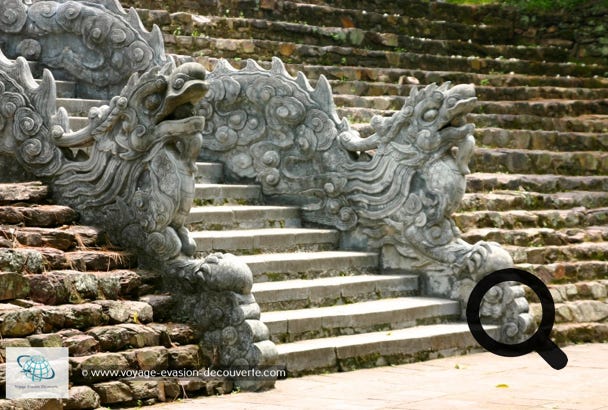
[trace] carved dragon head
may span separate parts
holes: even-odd
[[[423,156],[430,155],[436,156],[441,155],[458,145],[473,133],[474,125],[466,123],[465,116],[474,108],[477,101],[474,86],[470,84],[458,85],[450,88],[450,83],[446,82],[440,86],[432,84],[420,90],[416,88],[412,89],[401,110],[389,117],[374,116],[370,123],[376,132],[367,138],[359,138],[354,135],[342,140],[343,147],[351,151],[364,151],[372,149],[380,149],[390,145],[402,152],[417,151]],[[470,155],[469,150],[462,150],[454,156],[464,172]]]
[[[109,105],[92,109],[89,114],[90,125],[81,130],[59,136],[54,142],[66,152],[66,148],[81,149],[79,154],[65,162],[53,183],[58,195],[79,210],[84,219],[99,223],[100,212],[106,215],[105,226],[118,232],[126,244],[145,239],[146,243],[136,243],[138,247],[147,249],[162,259],[173,257],[180,253],[193,254],[194,248],[183,226],[194,198],[194,182],[195,162],[202,145],[204,118],[194,115],[194,106],[204,95],[208,88],[204,69],[199,64],[188,63],[178,67],[171,63],[161,68],[156,67],[141,75],[134,74],[121,93],[110,101]],[[92,146],[86,156],[82,153],[82,147]]]

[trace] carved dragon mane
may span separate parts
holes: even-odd
[[[453,274],[478,275],[494,270],[497,265],[511,265],[511,258],[496,245],[484,243],[471,245],[461,240],[450,216],[458,206],[464,193],[468,162],[474,148],[473,125],[465,123],[464,116],[473,109],[476,101],[474,87],[469,85],[432,84],[420,90],[414,89],[400,110],[390,117],[374,117],[371,124],[376,133],[364,139],[337,115],[329,84],[322,75],[314,90],[301,72],[293,79],[278,58],[274,59],[270,70],[264,70],[251,60],[243,70],[236,70],[222,59],[208,77],[210,90],[200,105],[200,112],[206,119],[201,158],[223,161],[234,179],[257,179],[268,199],[302,205],[304,218],[313,223],[332,226],[344,231],[344,242],[356,248],[394,246],[406,261],[406,268],[412,271],[431,270]],[[376,150],[371,160],[361,152]]]
[[[91,110],[89,124],[81,130],[70,132],[65,109],[56,110],[55,84],[49,72],[45,72],[42,83],[38,86],[32,78],[26,61],[20,57],[14,64],[1,55],[0,62],[3,90],[0,96],[0,120],[3,126],[0,150],[9,153],[17,153],[17,159],[26,170],[50,181],[55,197],[78,210],[84,223],[101,224],[123,245],[154,255],[160,260],[168,260],[181,254],[193,256],[195,247],[184,226],[194,195],[194,162],[201,146],[203,119],[193,115],[192,106],[206,93],[205,72],[199,64],[190,63],[177,67],[172,63],[152,69],[141,76],[133,75],[121,94],[113,98],[108,105]]]

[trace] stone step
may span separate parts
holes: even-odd
[[[555,323],[574,323],[597,322],[605,322],[608,317],[608,302],[597,300],[577,300],[575,301],[568,301],[560,303],[555,303]],[[539,317],[542,316],[542,308],[538,305],[532,305],[531,309],[538,311]]]
[[[137,349],[146,347],[157,346],[171,347],[171,342],[167,333],[159,330],[154,327],[139,323],[122,323],[124,324],[113,325],[97,326],[88,330],[84,334],[95,341],[97,349],[102,352],[117,352],[129,349]],[[82,352],[76,357],[83,356],[87,353],[91,354],[95,351]]]
[[[129,252],[104,250],[82,250],[65,252],[52,248],[40,248],[18,247],[16,248],[0,248],[0,271],[18,272],[36,274],[51,270],[105,271],[120,269],[131,269],[137,265],[137,257]]]
[[[101,360],[97,363],[102,363],[107,356],[98,352],[117,351],[132,348],[138,348],[150,346],[159,346],[172,347],[170,342],[175,342],[180,345],[174,348],[174,353],[192,351],[192,344],[196,342],[193,330],[186,325],[164,324],[151,322],[146,324],[140,323],[124,323],[116,325],[106,325],[96,326],[85,332],[77,329],[67,329],[54,333],[37,333],[24,337],[5,339],[2,347],[8,346],[21,347],[68,347],[70,357],[79,357],[99,354]],[[0,356],[4,361],[5,355],[1,352]]]
[[[546,283],[559,283],[563,284],[584,281],[599,280],[608,279],[608,261],[598,260],[581,260],[579,261],[562,261],[555,263],[543,264],[521,263],[515,266],[528,271],[532,272],[539,277]]]
[[[473,113],[479,113],[504,115],[506,114],[529,115],[548,117],[576,116],[594,114],[608,114],[608,99],[586,100],[561,100],[557,99],[547,100],[535,100],[529,101],[480,101]],[[334,95],[334,102],[339,107],[345,108],[352,107],[375,110],[388,111],[384,113],[380,112],[376,114],[387,116],[392,111],[401,109],[406,97],[396,96],[381,96],[369,97],[347,94]]]
[[[70,81],[65,81],[55,80],[56,88],[56,97],[64,99],[70,98],[75,98],[76,86],[74,82]],[[36,79],[36,83],[40,84],[41,80]]]
[[[203,184],[218,184],[224,182],[223,168],[223,164],[219,163],[207,162],[197,162],[197,172],[195,178],[196,183]]]
[[[78,214],[72,209],[66,206],[54,205],[31,205],[29,206],[0,206],[0,224],[17,225],[32,227],[58,227],[64,225],[70,225],[78,219]]]
[[[568,100],[551,99],[547,100],[519,101],[481,101],[473,113],[480,113],[502,115],[527,115],[543,117],[575,117],[583,115],[608,115],[608,99],[588,100]]]
[[[487,128],[475,128],[474,135],[478,147],[493,148],[498,149],[502,148],[524,150],[565,151],[608,151],[608,132],[608,128],[603,128],[601,132],[565,132],[549,130],[508,129],[489,127]],[[360,133],[361,137],[367,137],[376,132],[369,123],[354,123],[350,126]],[[596,124],[600,126],[608,126],[608,121]]]
[[[320,252],[280,253],[270,253],[259,255],[249,255],[239,256],[240,260],[248,265],[254,276],[254,282],[276,281],[298,279],[312,279],[328,277],[345,276],[374,273],[378,272],[378,254],[371,252],[333,251],[324,251]]]
[[[421,31],[413,32],[412,27],[408,27],[408,34],[401,34],[389,31],[367,30],[358,27],[347,28],[340,26],[322,26],[292,22],[245,18],[236,18],[221,16],[199,16],[186,13],[174,13],[170,15],[171,24],[162,28],[167,33],[196,37],[202,34],[209,37],[224,38],[227,34],[233,39],[250,39],[269,40],[321,46],[332,45],[357,47],[378,50],[403,50],[428,54],[515,58],[532,60],[565,61],[571,56],[568,49],[552,46],[529,46],[505,44],[485,45],[465,39],[444,38],[440,35],[433,38],[420,38]],[[439,34],[442,27],[446,27],[446,22],[428,21],[428,25],[435,25],[434,29]],[[158,14],[158,23],[167,23],[166,19]],[[426,31],[430,30],[427,24]]]
[[[608,241],[608,226],[591,226],[584,228],[569,228],[556,230],[549,228],[532,228],[514,229],[484,228],[470,229],[463,233],[462,238],[469,243],[474,243],[481,240],[498,242],[502,245],[511,245],[535,247],[557,245],[563,245],[586,242],[591,242]]]
[[[31,182],[15,183],[0,183],[0,205],[46,202],[49,192],[48,187],[40,182],[36,181]]]
[[[89,121],[87,117],[71,116],[70,115],[69,120],[71,130],[78,130],[83,128],[87,125],[88,125]]]
[[[600,133],[604,134],[608,132],[608,115],[584,115],[576,117],[569,117],[555,118],[531,115],[505,114],[489,114],[474,113],[466,115],[467,120],[474,123],[481,128],[491,127],[495,128],[537,130],[546,130],[562,132]]]
[[[329,229],[281,228],[260,229],[209,231],[200,231],[192,232],[192,236],[197,244],[197,252],[205,253],[216,252],[226,252],[240,254],[259,254],[267,252],[321,251],[334,249],[339,245],[339,231]]]
[[[574,76],[587,76],[602,75],[608,70],[607,66],[594,64],[586,65],[570,63],[555,63],[526,60],[479,57],[447,56],[401,51],[368,50],[354,47],[332,46],[317,46],[266,40],[249,39],[243,40],[218,38],[165,35],[165,44],[168,52],[198,56],[212,55],[227,58],[253,58],[263,60],[278,56],[290,63],[296,62],[310,64],[380,67],[393,67],[409,69],[467,71],[482,73],[505,72],[512,72],[520,74]]]
[[[152,307],[146,303],[137,301],[111,300],[98,300],[88,303],[72,304],[52,306],[38,305],[26,308],[10,304],[2,305],[7,308],[0,311],[0,332],[4,338],[18,338],[41,332],[50,333],[65,329],[75,329],[84,330],[95,326],[113,324],[136,322],[146,323],[152,321]]]
[[[222,206],[213,206],[193,207],[187,221],[188,226],[191,231],[202,230],[250,229],[277,228],[296,228],[301,226],[300,211],[299,207],[279,206],[229,205]]]
[[[460,21],[468,25],[480,24],[487,25],[503,22],[514,18],[514,10],[502,7],[497,4],[481,4],[477,5],[442,2],[428,2],[420,0],[408,1],[407,8],[397,2],[389,2],[382,0],[373,0],[365,3],[366,9],[374,10],[374,12],[388,15],[407,16],[414,19],[428,17],[439,18],[442,20],[453,20]],[[349,10],[363,10],[359,1],[355,0],[336,0],[331,2],[331,6]],[[301,3],[323,5],[328,3],[324,0],[305,0]]]
[[[602,280],[586,281],[564,284],[552,284],[548,285],[550,292],[555,303],[560,303],[568,301],[583,300],[597,300],[604,301],[608,296],[608,280],[604,279]],[[526,291],[527,297],[532,292],[528,287]]]
[[[549,193],[530,192],[521,190],[515,191],[495,191],[487,193],[469,193],[465,194],[460,206],[459,211],[464,212],[481,211],[485,210],[504,211],[520,209],[530,210],[541,209],[568,209],[580,207],[591,208],[597,208],[608,207],[608,192],[594,191],[576,191]]]
[[[503,246],[512,255],[515,264],[551,264],[559,262],[568,262],[586,260],[597,260],[601,261],[605,260],[608,255],[608,242],[591,242],[587,243],[573,244],[559,246],[529,247],[519,247],[508,245]]]
[[[268,311],[302,309],[306,308],[337,305],[377,299],[410,296],[417,294],[418,290],[418,275],[359,275],[357,276],[343,276],[306,280],[299,279],[275,282],[268,282],[254,283],[252,291],[256,300],[263,312]]]
[[[577,228],[598,225],[603,225],[608,219],[608,208],[602,208],[588,209],[583,207],[561,210],[533,210],[485,211],[462,212],[453,214],[454,221],[461,230],[466,231],[470,229],[485,228],[518,229],[543,227],[552,229]]]
[[[579,131],[585,118],[580,116],[598,117],[600,127],[598,131],[604,133],[608,130],[608,100],[583,100],[579,101],[559,100],[553,100],[549,102],[521,101],[511,102],[507,101],[487,102],[480,102],[471,114],[466,115],[467,119],[481,127],[496,127],[500,125],[491,122],[491,118],[498,118],[514,124],[510,127],[505,128],[536,129],[543,129],[561,131]],[[374,115],[387,117],[393,115],[402,105],[401,101],[402,97],[367,97],[347,96],[339,99],[336,103],[345,103],[353,105],[338,105],[337,110],[338,116],[347,118],[351,123],[369,123]],[[476,121],[480,115],[484,116],[480,122]],[[568,123],[568,116],[574,120]],[[587,128],[586,132],[593,132]]]
[[[602,76],[578,77],[559,75],[550,76],[546,75],[526,75],[518,73],[475,73],[468,70],[463,71],[427,70],[415,68],[411,69],[378,67],[373,67],[356,64],[352,66],[336,65],[301,64],[287,63],[286,68],[290,74],[295,76],[299,70],[304,73],[312,83],[322,75],[329,80],[345,81],[360,81],[398,84],[411,82],[406,79],[411,77],[421,84],[440,83],[447,81],[455,83],[471,83],[482,86],[503,87],[533,87],[604,88],[608,86],[608,80]],[[197,56],[194,58],[209,70],[213,70],[219,59],[215,57]],[[229,62],[236,68],[243,68],[246,61],[240,58],[228,58]],[[259,65],[266,69],[270,68],[270,60],[255,60]]]
[[[87,117],[90,109],[96,107],[103,105],[108,104],[108,101],[104,100],[85,99],[79,98],[57,98],[57,107],[61,107],[65,108],[70,116],[79,117]]]
[[[491,149],[485,148],[476,148],[469,164],[471,171],[486,173],[524,173],[535,174],[550,173],[564,175],[594,176],[605,175],[608,170],[608,153],[604,152],[585,151],[571,152],[557,152],[546,150],[530,150],[495,148]]]
[[[476,84],[476,95],[482,101],[500,101],[504,100],[511,101],[542,99],[559,99],[582,100],[608,98],[608,88],[574,88],[551,86],[537,86],[533,87],[501,85],[495,86],[489,86],[490,80],[486,78],[479,80],[480,84]],[[412,88],[426,86],[414,77],[404,76],[392,83],[377,81],[365,81],[340,79],[329,81],[333,91],[334,95],[342,94],[372,97],[387,96],[408,96]],[[311,81],[311,84],[315,85],[317,81]]]
[[[379,13],[372,9],[362,11],[360,6],[355,9],[345,9],[332,7],[328,5],[321,6],[288,1],[276,2],[280,9],[261,7],[255,4],[244,5],[242,0],[233,7],[228,5],[228,2],[211,6],[199,2],[191,4],[190,10],[204,16],[222,16],[243,19],[254,19],[273,22],[290,22],[305,26],[357,28],[361,30],[381,30],[389,33],[413,36],[421,36],[437,39],[459,39],[464,41],[473,40],[477,43],[492,44],[509,43],[513,36],[512,29],[503,22],[498,25],[476,24],[465,24],[452,18],[444,19],[432,14],[418,15],[414,18],[403,15],[406,7],[402,8],[398,15]],[[192,17],[181,9],[174,8],[170,11],[179,12],[172,16],[162,12],[146,13],[146,10],[137,10],[148,29],[154,24],[162,26],[172,23],[175,28],[182,27],[186,33],[193,20],[200,20],[199,16]],[[227,31],[236,30],[227,24],[223,27]],[[204,28],[196,30],[205,33]]]
[[[5,247],[9,248],[22,246],[35,247],[45,247],[54,248],[63,251],[67,251],[109,245],[108,237],[101,229],[88,226],[66,226],[59,228],[24,227],[12,225],[0,225],[0,247]],[[0,218],[2,211],[0,208]]]
[[[502,190],[522,190],[534,192],[547,193],[570,191],[608,191],[608,177],[604,176],[587,176],[583,177],[545,174],[543,175],[521,174],[503,174],[481,173],[473,173],[466,176],[467,192],[476,192]]]
[[[564,151],[608,151],[608,133],[574,132],[564,132],[549,130],[518,130],[495,128],[476,128],[475,135],[478,145],[484,146],[517,149],[545,150]]]
[[[130,299],[137,298],[144,285],[144,279],[140,273],[132,270],[118,270],[83,272],[71,270],[61,270],[57,271],[49,271],[42,274],[24,275],[29,282],[29,299],[35,302],[47,305],[74,304],[103,299],[107,300]]]
[[[372,331],[388,331],[432,323],[438,323],[457,319],[460,315],[460,302],[451,300],[425,297],[405,297],[399,298],[375,300],[342,305],[262,313],[261,319],[269,328],[271,339],[276,343],[288,343],[302,340],[324,338],[336,336],[366,333]]]
[[[243,205],[248,204],[256,204],[260,202],[262,198],[261,187],[257,185],[218,184],[212,184],[208,183],[204,184],[197,183],[195,186],[195,193],[194,206],[212,205],[237,204]]]
[[[554,341],[561,346],[578,343],[595,343],[599,340],[606,340],[608,337],[608,327],[605,323],[591,322],[587,322],[583,323],[559,323],[554,326],[551,334]]]
[[[478,346],[470,332],[467,323],[450,323],[414,327],[403,329],[308,340],[277,345],[279,361],[285,363],[289,376],[293,376],[330,371],[346,371],[361,368],[399,364],[468,353],[476,350]],[[496,331],[489,328],[489,332]]]

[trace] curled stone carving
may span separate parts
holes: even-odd
[[[222,160],[230,177],[237,179],[254,179],[261,184],[266,197],[277,202],[297,204],[302,207],[304,220],[342,230],[342,246],[358,249],[377,249],[382,252],[383,269],[417,273],[422,277],[424,292],[463,301],[463,311],[472,287],[483,276],[495,270],[512,266],[511,256],[495,242],[479,242],[472,245],[463,241],[450,215],[459,207],[465,191],[465,175],[469,173],[468,163],[474,149],[473,124],[466,124],[465,117],[476,104],[474,85],[430,85],[421,89],[413,89],[400,110],[390,117],[375,116],[370,123],[375,133],[365,139],[336,113],[329,84],[322,75],[314,89],[303,74],[291,77],[280,60],[275,58],[270,70],[264,70],[251,60],[242,70],[236,70],[222,59],[209,75],[210,91],[200,104],[199,113],[206,118],[201,159]],[[502,315],[498,321],[504,324],[522,319],[522,329],[528,326],[527,306],[519,297],[496,303]]]
[[[167,62],[160,30],[156,26],[150,33],[145,30],[135,10],[126,13],[116,0],[104,0],[99,2],[77,1],[38,1],[33,3],[21,0],[8,0],[0,4],[0,41],[3,52],[11,58],[22,56],[32,61],[37,61],[52,70],[63,78],[78,81],[78,91],[82,97],[108,98],[119,93],[129,77],[134,72],[142,72],[153,66],[161,65]]]
[[[137,252],[142,266],[162,271],[165,289],[175,295],[174,316],[198,326],[203,347],[218,366],[271,364],[277,354],[265,327],[259,320],[259,308],[251,294],[252,275],[248,267],[230,255],[210,255],[204,261],[193,258],[196,246],[185,225],[193,200],[195,162],[202,145],[204,118],[196,115],[194,106],[207,92],[206,72],[200,64],[187,63],[178,67],[172,62],[132,76],[120,94],[112,98],[108,105],[91,109],[87,126],[75,132],[70,131],[66,111],[56,108],[54,79],[47,70],[39,86],[33,80],[27,63],[22,57],[13,62],[0,55],[0,154],[12,155],[26,171],[49,182],[56,200],[77,210],[83,223],[104,227],[115,243]],[[271,380],[257,383],[243,382],[241,387],[258,388],[273,384]],[[217,341],[214,334],[222,334]]]

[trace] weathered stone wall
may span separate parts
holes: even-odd
[[[223,393],[232,390],[232,383],[227,381],[178,380],[174,379],[134,381],[119,377],[93,376],[90,370],[169,370],[198,369],[211,365],[212,357],[206,353],[193,326],[174,322],[162,304],[169,296],[158,293],[160,279],[157,273],[135,268],[136,260],[133,254],[113,249],[99,229],[77,224],[78,215],[72,208],[48,203],[48,187],[35,181],[29,183],[0,184],[0,397],[4,397],[6,377],[5,348],[10,347],[68,347],[70,357],[70,400],[0,400],[0,410],[30,409],[90,409],[105,405],[150,403],[203,394]]]
[[[473,25],[485,25],[494,24],[500,27],[492,37],[494,44],[537,44],[562,47],[571,50],[571,60],[589,63],[603,63],[608,57],[608,26],[606,22],[608,7],[605,1],[597,0],[589,2],[587,6],[577,9],[576,13],[568,12],[550,12],[544,13],[519,11],[514,8],[494,5],[464,7],[446,3],[417,1],[408,3],[407,10],[397,3],[392,4],[381,0],[366,2],[367,13],[366,19],[374,19],[374,10],[387,10],[395,14],[386,18],[382,14],[378,14],[378,24],[399,24],[408,25],[416,23],[415,18],[425,18],[431,20],[446,20],[446,29],[449,29],[450,21]],[[176,0],[164,3],[160,6],[148,0],[123,1],[125,5],[152,10],[162,7],[170,13],[190,11],[203,15],[222,13],[226,15],[265,18],[285,16],[284,21],[296,8],[290,1],[268,0],[236,0],[226,1],[210,0],[204,1]],[[356,15],[350,15],[351,10],[345,10],[344,14],[339,16],[331,14],[325,17],[327,26],[360,27]],[[158,12],[142,16],[145,24],[147,20],[160,26],[164,25],[160,15],[169,25],[168,16]],[[357,10],[353,0],[343,0],[336,2],[331,2],[331,6]],[[322,1],[311,0],[306,3],[324,4]],[[424,35],[424,28],[420,28],[420,35]]]
[[[608,4],[605,0],[590,1],[588,6],[581,7],[574,12],[559,12],[536,15],[529,13],[520,13],[517,17],[514,27],[516,38],[521,42],[525,43],[564,47],[571,49],[571,56],[574,61],[580,62],[605,64],[608,54]]]

